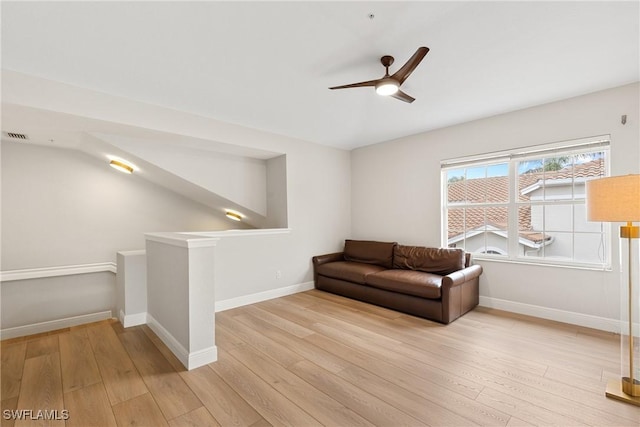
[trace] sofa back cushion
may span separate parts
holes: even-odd
[[[393,268],[416,270],[441,275],[446,275],[464,268],[466,259],[464,250],[460,249],[434,248],[398,245],[395,248],[393,260]]]
[[[350,261],[378,265],[387,268],[392,268],[393,261],[394,247],[398,244],[395,242],[381,242],[373,241],[351,240],[345,240],[344,257],[345,260]]]

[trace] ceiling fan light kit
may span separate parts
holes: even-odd
[[[419,47],[409,60],[397,71],[392,75],[389,74],[389,67],[394,63],[394,57],[387,55],[383,56],[380,60],[386,71],[384,76],[379,79],[350,84],[339,86],[331,87],[328,89],[342,89],[360,87],[373,86],[378,94],[384,96],[390,96],[408,103],[412,102],[416,99],[401,91],[400,87],[409,76],[420,63],[429,51],[428,47]]]
[[[375,88],[377,94],[383,96],[387,96],[395,94],[399,89],[399,83],[391,78],[381,79],[376,85]]]

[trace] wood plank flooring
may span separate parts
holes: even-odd
[[[316,425],[339,426],[640,426],[640,408],[605,398],[606,380],[617,377],[619,369],[619,337],[613,334],[479,307],[447,326],[315,290],[222,312],[216,315],[216,337],[219,361],[188,372],[146,325],[124,329],[114,320],[1,342],[1,404],[3,415],[12,410],[45,410],[68,411],[69,419],[1,419],[1,426],[49,425],[54,426],[312,426]]]

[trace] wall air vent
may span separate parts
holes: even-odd
[[[27,140],[29,139],[27,135],[26,134],[11,132],[3,132],[4,135],[10,138],[15,139],[23,140]]]

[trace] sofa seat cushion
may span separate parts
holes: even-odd
[[[377,265],[346,261],[340,261],[336,262],[331,262],[317,266],[317,273],[324,276],[348,281],[360,284],[365,284],[365,277],[374,273],[378,273],[386,269]]]
[[[365,283],[370,286],[395,292],[431,299],[439,299],[441,296],[441,288],[442,276],[418,271],[410,270],[390,269],[366,276]]]

